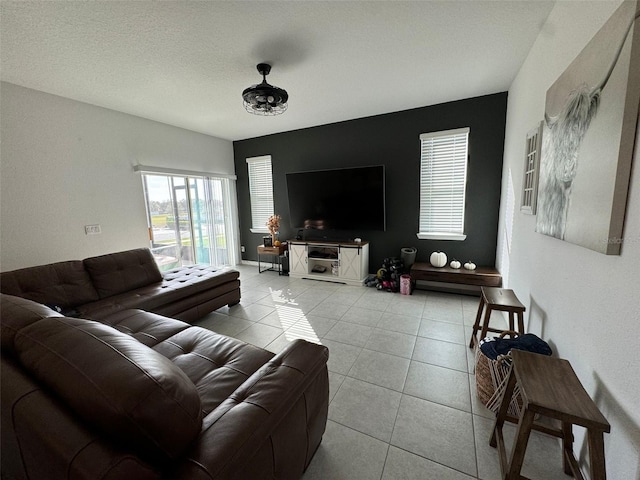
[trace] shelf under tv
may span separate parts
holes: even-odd
[[[302,278],[342,283],[350,285],[361,285],[368,274],[369,242],[346,242],[324,241],[288,240],[289,248],[290,276],[296,278]]]

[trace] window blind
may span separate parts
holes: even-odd
[[[269,217],[274,214],[273,188],[272,175],[271,155],[257,157],[247,158],[251,209],[252,223],[251,232],[268,233],[268,229],[266,223]]]
[[[420,198],[419,223],[418,238],[432,238],[437,237],[455,239],[464,239],[464,219],[468,148],[468,140],[469,128],[459,129],[429,133],[420,135],[421,151]]]

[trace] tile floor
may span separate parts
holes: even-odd
[[[271,271],[260,274],[255,266],[241,264],[242,302],[234,307],[225,307],[198,321],[199,325],[278,353],[291,339],[302,338],[326,345],[330,351],[329,368],[330,388],[329,419],[323,440],[303,479],[375,479],[492,480],[500,478],[497,451],[487,445],[494,415],[475,399],[474,354],[467,346],[478,305],[477,297],[418,290],[410,297],[369,288],[290,278]],[[560,448],[557,439],[535,432],[530,441],[522,474],[535,479],[553,480],[568,478],[562,473]],[[505,429],[506,441],[511,444],[515,430],[509,423]],[[491,322],[503,322],[498,315]]]

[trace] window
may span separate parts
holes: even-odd
[[[167,270],[180,265],[189,265],[199,263],[217,266],[237,264],[237,244],[234,233],[233,215],[235,192],[235,182],[229,177],[198,176],[189,174],[163,174],[162,169],[142,167],[136,171],[149,172],[142,175],[148,218],[149,233],[151,250],[161,270]]]
[[[252,225],[251,232],[256,233],[269,233],[266,224],[269,217],[274,214],[273,188],[272,175],[271,155],[257,157],[247,158],[249,183],[249,188],[251,207]]]
[[[529,132],[526,137],[524,173],[521,204],[521,212],[534,215],[536,214],[537,193],[538,185],[538,177],[539,173],[538,169],[540,156],[542,131],[542,121],[538,126]]]
[[[420,135],[421,151],[419,230],[418,239],[463,240],[467,237],[464,232],[464,219],[469,127]]]

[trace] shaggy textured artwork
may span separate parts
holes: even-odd
[[[624,216],[629,182],[640,95],[640,42],[638,1],[624,2],[547,92],[538,196],[538,212],[536,231],[607,254],[619,254],[622,241]]]

